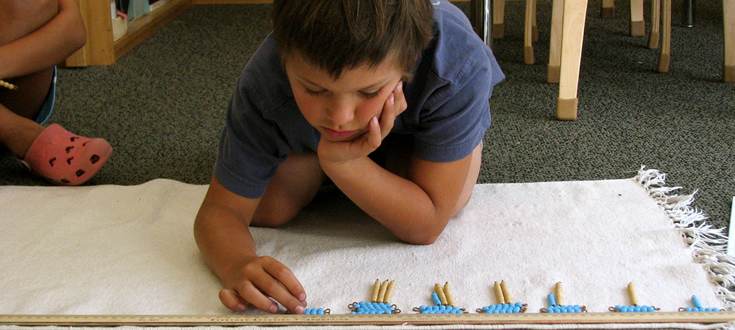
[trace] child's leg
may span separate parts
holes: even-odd
[[[0,141],[15,155],[19,158],[24,158],[26,153],[37,136],[43,131],[44,127],[32,120],[19,115],[11,111],[1,103],[0,106]]]
[[[280,164],[269,184],[254,214],[251,224],[255,226],[272,227],[277,227],[289,221],[316,196],[320,188],[327,178],[319,163],[317,153],[309,151],[305,151],[299,154],[289,154],[284,162]]]
[[[55,68],[51,67],[29,75],[4,80],[17,86],[18,90],[13,90],[0,88],[0,103],[13,112],[25,118],[35,120],[45,103],[51,87]]]
[[[59,185],[78,185],[84,183],[97,173],[109,158],[112,149],[108,142],[100,138],[92,139],[76,135],[55,124],[45,128],[41,126],[52,112],[55,95],[55,68],[52,67],[32,74],[14,79],[12,83],[18,86],[17,90],[5,91],[0,99],[4,103],[0,103],[0,141],[12,151],[31,172]]]
[[[33,74],[13,79],[8,81],[17,86],[17,90],[0,88],[0,140],[13,154],[22,159],[35,139],[44,128],[36,120],[41,110],[45,105],[52,83],[54,68],[49,68]]]

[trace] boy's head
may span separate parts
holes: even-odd
[[[276,44],[283,61],[287,61],[296,55],[306,62],[326,72],[335,80],[340,77],[344,69],[349,69],[364,65],[374,67],[391,60],[403,74],[404,80],[410,80],[416,62],[422,50],[428,45],[432,38],[433,8],[429,0],[275,0],[273,4],[272,19]]]

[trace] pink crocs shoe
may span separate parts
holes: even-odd
[[[104,139],[96,138],[92,139],[75,135],[69,132],[59,125],[53,124],[43,130],[39,136],[35,139],[21,163],[27,167],[32,173],[45,178],[54,184],[63,185],[80,185],[95,175],[108,159],[112,151],[112,147]]]

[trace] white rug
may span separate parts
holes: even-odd
[[[324,193],[293,222],[279,229],[252,229],[261,254],[273,256],[291,268],[307,291],[309,307],[331,308],[332,314],[349,313],[348,303],[369,300],[375,279],[397,281],[393,302],[405,313],[418,306],[431,304],[430,296],[435,283],[450,283],[456,305],[471,311],[497,302],[493,290],[493,282],[506,280],[514,301],[527,302],[529,314],[548,306],[547,295],[553,292],[555,283],[563,282],[565,304],[586,305],[589,312],[606,312],[610,306],[631,304],[626,285],[635,283],[639,303],[671,312],[691,305],[691,295],[697,295],[704,306],[733,309],[733,297],[724,287],[732,283],[732,260],[721,253],[718,231],[703,227],[704,216],[690,207],[691,196],[677,197],[670,188],[665,187],[662,173],[642,169],[634,179],[596,181],[477,185],[468,207],[453,220],[435,244],[426,247],[403,244],[338,193]],[[0,314],[114,314],[118,315],[161,314],[230,314],[217,300],[221,284],[203,262],[192,236],[192,224],[207,187],[159,179],[137,186],[45,187],[0,186]]]

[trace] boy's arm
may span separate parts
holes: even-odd
[[[291,271],[281,263],[269,257],[257,255],[253,238],[249,230],[249,223],[260,200],[242,197],[228,190],[213,176],[210,186],[195,220],[194,235],[198,246],[207,264],[222,281],[225,287],[220,293],[220,299],[225,306],[233,310],[242,311],[250,304],[264,311],[277,312],[279,307],[267,297],[272,297],[294,313],[303,313],[304,309],[305,293],[303,288]]]
[[[363,210],[382,224],[403,241],[415,244],[431,244],[437,239],[453,215],[469,172],[472,154],[458,161],[442,163],[424,161],[414,156],[411,161],[407,178],[403,178],[386,170],[367,157],[363,157],[341,164],[322,165],[325,172],[344,193]]]
[[[27,35],[7,44],[0,46],[0,78],[9,78],[27,75],[55,65],[67,58],[86,43],[86,31],[77,0],[59,0],[59,13],[44,25]]]
[[[351,142],[330,142],[325,139],[320,140],[318,152],[320,164],[327,175],[353,202],[372,217],[382,224],[403,241],[415,244],[431,244],[437,239],[446,226],[449,220],[454,214],[470,170],[472,154],[460,160],[442,163],[425,161],[413,156],[410,162],[407,177],[403,178],[388,171],[377,164],[366,155],[378,148],[393,126],[395,119],[407,106],[400,82],[386,101],[379,120],[374,117],[369,124],[369,131],[363,136]]]

